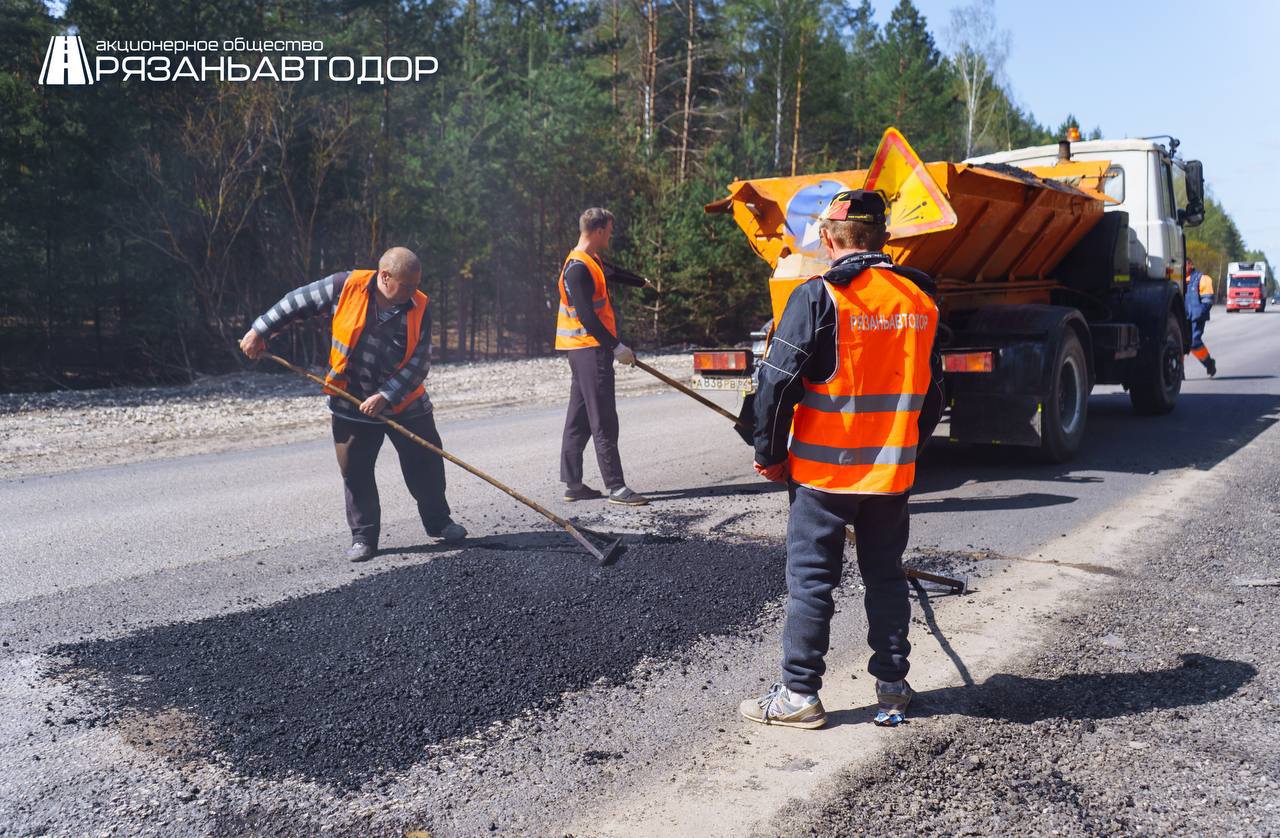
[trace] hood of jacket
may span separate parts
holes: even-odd
[[[891,267],[893,263],[891,258],[883,252],[871,252],[867,251],[845,255],[835,261],[823,276],[825,280],[836,285],[845,285],[870,267],[879,266]]]

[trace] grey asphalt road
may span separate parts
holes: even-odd
[[[0,482],[0,499],[8,513],[0,527],[0,778],[0,834],[315,834],[397,834],[427,828],[434,834],[643,833],[632,813],[672,809],[663,829],[679,834],[691,822],[680,807],[732,773],[712,764],[733,748],[747,766],[775,741],[745,729],[732,714],[737,702],[775,674],[779,625],[775,577],[730,561],[736,543],[776,549],[785,526],[785,495],[753,478],[749,453],[720,417],[673,393],[622,402],[622,453],[630,484],[656,501],[642,510],[560,503],[556,467],[562,411],[544,408],[441,426],[446,448],[554,508],[599,529],[663,536],[680,557],[678,538],[699,538],[670,586],[688,601],[657,600],[629,609],[583,590],[551,611],[619,642],[561,648],[554,618],[521,621],[582,574],[605,579],[537,516],[465,473],[449,470],[454,516],[476,536],[476,573],[453,571],[459,553],[426,543],[390,452],[380,462],[386,554],[365,565],[345,564],[340,482],[327,440]],[[959,623],[972,603],[1008,603],[1001,611],[1077,607],[1050,583],[1001,587],[1031,562],[1101,563],[1116,557],[1051,553],[1053,539],[1101,537],[1099,551],[1135,552],[1104,537],[1130,504],[1144,503],[1149,516],[1130,536],[1149,543],[1184,520],[1179,487],[1222,468],[1274,469],[1255,440],[1272,431],[1280,402],[1280,314],[1215,316],[1207,335],[1221,372],[1210,382],[1193,362],[1178,409],[1168,417],[1136,418],[1119,388],[1100,388],[1091,399],[1087,442],[1077,461],[1060,467],[1035,464],[1024,451],[941,446],[930,451],[913,500],[912,556],[920,563],[972,571],[977,592],[964,602],[938,601],[920,635],[943,638],[949,618]],[[294,771],[247,768],[229,744],[264,739],[261,719],[228,720],[173,697],[205,689],[193,668],[147,669],[155,645],[181,635],[194,656],[240,655],[221,639],[236,619],[257,620],[267,644],[287,614],[313,609],[300,648],[306,687],[341,693],[345,675],[330,664],[352,650],[321,635],[367,604],[356,595],[379,585],[423,591],[400,611],[411,621],[475,591],[512,606],[515,631],[545,631],[546,660],[529,665],[527,693],[499,701],[506,717],[478,716],[472,733],[443,742],[424,736],[420,759],[369,768],[336,792],[329,771],[308,768],[305,747]],[[835,774],[854,758],[832,754],[774,767],[781,801],[760,793],[741,823],[769,823],[786,801],[839,793]],[[267,665],[238,660],[198,671],[236,673],[251,705],[275,708],[270,735],[287,751],[311,721],[305,702],[282,702]],[[483,690],[438,666],[403,672],[427,694],[446,693],[456,714]],[[863,626],[856,601],[836,621],[832,664],[853,674],[861,664]],[[717,597],[722,608],[699,636],[662,644],[663,625]],[[961,678],[956,649],[972,650],[976,661],[998,644],[974,629],[934,668],[940,677]],[[381,753],[382,738],[423,736],[418,731],[363,727],[345,733],[354,752]],[[105,642],[126,662],[112,676],[67,665],[100,653]],[[635,663],[583,685],[596,653]],[[158,680],[177,685],[159,704],[137,698],[158,693],[121,687]],[[1010,650],[1030,654],[1054,637],[1008,639]],[[726,575],[760,572],[758,585],[727,585]],[[929,722],[900,732],[899,741],[930,735]]]

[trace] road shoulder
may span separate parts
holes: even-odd
[[[1021,661],[988,668],[975,687],[944,689],[921,696],[935,717],[915,726],[880,754],[841,774],[830,791],[815,801],[795,801],[763,833],[824,835],[925,833],[956,834],[1177,834],[1194,823],[1196,833],[1273,834],[1280,830],[1280,709],[1279,582],[1273,530],[1280,515],[1280,476],[1270,466],[1280,454],[1280,435],[1274,427],[1200,480],[1189,474],[1167,497],[1165,511],[1125,546],[1133,552],[1123,575],[1076,593],[1087,598],[1055,617],[1046,645]]]
[[[1020,558],[994,557],[979,561],[973,582],[976,592],[959,599],[933,599],[937,631],[930,631],[928,619],[916,602],[913,621],[913,686],[922,693],[921,711],[906,729],[886,730],[867,724],[872,714],[871,680],[864,671],[865,649],[835,649],[829,659],[829,677],[822,695],[833,724],[817,733],[750,726],[732,712],[736,703],[725,697],[724,735],[712,738],[693,759],[680,758],[681,769],[663,771],[631,796],[600,806],[584,806],[584,815],[565,828],[579,835],[669,834],[736,835],[763,829],[778,815],[789,821],[833,784],[847,783],[860,769],[875,772],[886,754],[910,749],[913,743],[951,736],[967,680],[982,685],[1019,670],[1019,663],[1065,629],[1074,634],[1081,602],[1093,595],[1109,595],[1120,580],[1135,580],[1138,557],[1146,555],[1158,533],[1169,533],[1178,511],[1197,504],[1210,483],[1220,482],[1215,472],[1189,469],[1172,472],[1064,537],[1058,536]],[[833,835],[879,829],[878,824],[834,820]],[[1236,459],[1253,460],[1257,449],[1251,448]],[[844,608],[861,609],[855,599]],[[780,833],[796,833],[789,825]]]

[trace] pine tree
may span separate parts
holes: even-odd
[[[909,138],[917,152],[927,159],[947,158],[955,147],[953,128],[958,122],[955,115],[959,104],[953,92],[948,69],[927,27],[926,20],[910,0],[900,0],[875,47],[873,67],[868,80],[873,99],[873,108],[882,127],[895,126]]]

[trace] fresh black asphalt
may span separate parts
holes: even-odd
[[[527,534],[376,574],[329,591],[199,621],[174,623],[119,638],[67,645],[57,650],[75,673],[92,673],[113,712],[175,710],[191,715],[207,740],[196,745],[246,775],[274,778],[295,775],[352,788],[383,772],[405,769],[422,757],[426,747],[448,743],[525,712],[544,713],[556,708],[564,694],[600,683],[621,684],[644,657],[676,657],[702,635],[728,634],[752,624],[761,608],[785,590],[780,544],[687,540],[632,544],[617,565],[600,569],[557,535]]]

